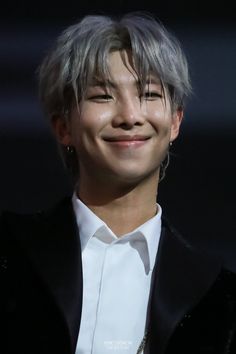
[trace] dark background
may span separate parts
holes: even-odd
[[[0,196],[0,209],[9,209],[22,212],[30,212],[49,207],[71,191],[70,181],[57,152],[57,148],[48,124],[43,116],[37,97],[37,80],[36,69],[47,50],[61,31],[85,14],[121,14],[128,11],[144,10],[155,14],[181,41],[189,60],[194,93],[187,105],[183,126],[179,139],[172,146],[171,162],[166,178],[159,186],[159,201],[168,217],[181,232],[198,244],[226,257],[229,264],[234,266],[236,247],[235,197],[236,169],[235,165],[236,131],[236,23],[235,12],[229,3],[197,2],[161,2],[113,1],[101,1],[97,3],[83,0],[75,2],[51,2],[42,1],[33,3],[11,1],[2,4],[0,14],[0,159],[1,163]]]

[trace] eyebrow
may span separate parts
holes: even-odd
[[[104,79],[94,78],[93,79],[89,85],[87,86],[91,87],[95,87],[98,86],[103,88],[110,87],[115,89],[116,87],[117,89],[117,84],[109,79],[103,80]],[[154,76],[151,76],[147,78],[145,85],[155,84],[157,85],[161,85],[161,81],[158,77]],[[140,86],[140,80],[134,80],[134,82],[133,82],[136,87],[136,85]]]
[[[105,80],[100,79],[96,78],[94,78],[89,84],[88,86],[93,87],[98,86],[104,88],[109,87],[116,88],[117,85],[109,79]]]

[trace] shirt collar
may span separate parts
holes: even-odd
[[[153,269],[154,266],[158,247],[161,233],[161,220],[162,210],[161,206],[157,203],[157,211],[156,215],[137,228],[136,230],[138,230],[142,233],[146,240],[148,249],[150,264],[150,269]]]
[[[84,250],[88,242],[100,228],[101,228],[107,225],[98,217],[78,198],[77,197],[75,193],[74,193],[72,198],[72,202],[74,210],[79,231],[81,246],[82,251]]]
[[[117,237],[108,226],[81,201],[74,192],[72,199],[72,202],[79,230],[82,253],[87,244],[92,237],[95,236],[104,242],[108,243],[115,242],[119,242],[121,243],[129,241],[133,243],[133,246],[139,248],[138,245],[142,240],[140,236],[144,237],[145,243],[147,247],[149,258],[148,264],[149,264],[148,268],[153,269],[157,252],[161,231],[161,220],[162,210],[161,206],[157,203],[157,214],[153,217],[137,228],[131,232],[124,235],[120,238]]]

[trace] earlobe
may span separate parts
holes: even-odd
[[[172,117],[171,135],[170,140],[171,142],[175,140],[178,136],[179,132],[183,117],[183,110],[182,108],[178,108],[174,113]]]
[[[53,130],[58,142],[61,144],[66,146],[71,145],[71,138],[70,131],[68,123],[64,118],[60,117],[54,117],[52,121],[52,126]]]

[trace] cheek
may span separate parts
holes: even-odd
[[[79,124],[82,131],[89,133],[95,134],[104,128],[111,121],[112,113],[110,109],[106,108],[105,107],[105,110],[103,105],[97,105],[92,108],[86,108],[81,111],[81,114],[79,120]]]
[[[89,107],[85,107],[80,111],[80,115],[73,120],[71,128],[71,131],[73,142],[78,152],[82,150],[91,149],[92,145],[96,144],[96,140],[105,127],[107,127],[111,121],[112,114],[110,110],[104,110],[104,107],[100,107],[98,105],[97,109]]]
[[[161,136],[165,137],[166,135],[170,135],[171,133],[171,127],[172,119],[170,115],[161,113],[159,112],[155,112],[155,114],[153,114],[149,121],[152,126],[158,135]]]
[[[144,108],[143,112],[149,120],[151,124],[159,130],[160,129],[166,128],[170,127],[171,123],[171,113],[170,109],[169,104],[165,105],[163,102],[159,101],[159,102],[154,101],[152,102],[148,102],[148,103]]]

